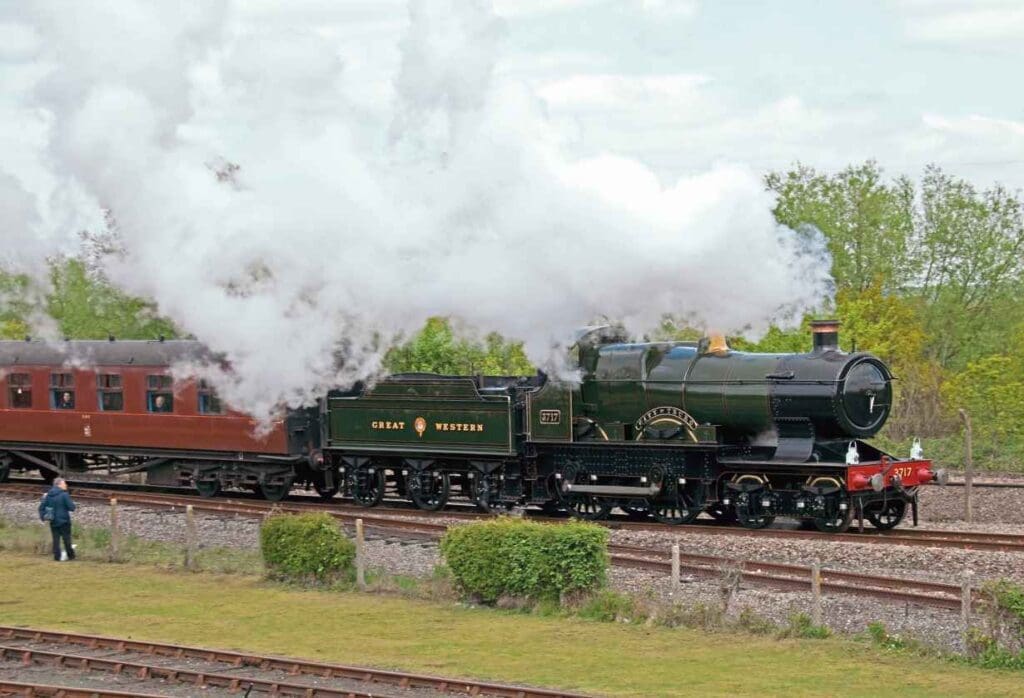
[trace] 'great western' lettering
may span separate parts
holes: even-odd
[[[404,430],[405,426],[405,421],[375,420],[371,422],[371,428],[375,430]]]
[[[473,432],[484,432],[484,425],[479,423],[449,423],[435,422],[435,431],[450,431]]]

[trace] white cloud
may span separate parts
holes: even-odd
[[[909,37],[923,41],[951,43],[970,43],[1024,39],[1024,4],[1019,0],[949,0],[943,1],[905,0],[899,4],[905,13],[905,28]]]

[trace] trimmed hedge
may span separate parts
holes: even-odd
[[[260,532],[261,551],[265,565],[273,576],[294,581],[310,581],[325,582],[337,579],[351,570],[355,556],[355,544],[347,539],[334,519],[325,513],[294,515],[276,515],[269,517],[263,522]]]
[[[555,600],[565,593],[593,590],[603,585],[608,561],[607,545],[608,533],[605,528],[593,524],[579,523],[552,525],[507,518],[501,518],[452,528],[443,537],[440,548],[456,582],[462,591],[491,604],[503,595]]]

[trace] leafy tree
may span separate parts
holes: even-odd
[[[860,165],[848,167],[835,175],[823,174],[801,164],[786,173],[773,172],[766,176],[766,186],[778,196],[774,213],[779,222],[799,231],[812,225],[824,234],[833,261],[832,274],[838,289],[850,288],[861,292],[878,283],[886,290],[900,287],[908,278],[909,252],[913,229],[912,211],[915,189],[909,179],[901,177],[888,184],[883,181],[882,170],[874,161]]]
[[[177,333],[170,322],[159,317],[152,302],[126,295],[99,276],[90,274],[83,261],[72,259],[53,265],[51,275],[52,291],[47,301],[47,311],[57,322],[64,336],[77,339],[103,339],[110,334],[122,339],[151,339],[161,335],[172,338]]]
[[[409,372],[427,372],[448,375],[467,375],[474,374],[497,375],[529,375],[536,371],[526,357],[521,342],[507,341],[497,333],[488,334],[482,342],[456,337],[449,319],[444,317],[433,317],[428,319],[424,327],[408,342],[389,351],[385,359],[385,365],[392,373]]]
[[[28,280],[25,276],[17,276],[0,272],[0,339],[20,339],[29,333],[29,326],[25,319],[29,316],[32,308],[26,297]]]

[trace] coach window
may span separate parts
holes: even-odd
[[[74,409],[75,405],[74,377],[72,373],[51,373],[50,387],[51,389],[51,407],[55,409],[63,409],[67,410]]]
[[[8,397],[8,403],[11,408],[15,408],[24,409],[32,407],[32,401],[31,378],[30,374],[24,373],[13,373],[8,375],[7,379],[9,392]]]
[[[121,376],[116,374],[100,374],[98,377],[98,398],[99,406],[101,411],[123,411],[124,407],[122,384]]]
[[[198,387],[198,410],[200,414],[222,414],[223,412],[221,401],[207,381],[200,379]]]
[[[147,406],[149,411],[155,413],[173,413],[173,380],[171,376],[161,375],[151,375],[147,377]]]

